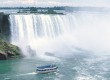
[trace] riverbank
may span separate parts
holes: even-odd
[[[4,60],[13,58],[17,58],[21,56],[21,52],[19,48],[19,47],[16,46],[11,44],[10,43],[5,41],[1,39],[0,40],[0,60]]]

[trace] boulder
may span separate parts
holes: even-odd
[[[13,52],[9,51],[5,52],[7,53],[8,57],[14,56],[15,54]]]

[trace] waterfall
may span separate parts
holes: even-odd
[[[10,15],[11,30],[11,34],[12,38],[11,39],[12,43],[18,45],[22,50],[24,54],[24,55],[29,56],[31,53],[28,52],[28,48],[29,48],[35,51],[35,52],[40,54],[50,51],[52,52],[54,49],[52,48],[56,47],[57,48],[59,44],[57,43],[63,41],[66,41],[61,39],[65,39],[67,38],[62,38],[67,35],[68,37],[73,32],[76,25],[74,24],[77,24],[73,22],[75,22],[75,20],[74,16],[68,15],[39,15],[31,14],[29,15]]]
[[[25,56],[29,56],[34,53],[37,56],[45,53],[46,52],[54,53],[58,53],[57,55],[63,56],[64,54],[66,55],[72,52],[70,51],[74,51],[73,52],[77,49],[74,48],[84,49],[85,50],[91,51],[108,52],[110,49],[110,24],[109,22],[110,18],[108,13],[86,13],[88,12],[84,13],[79,12],[75,13],[69,13],[65,15],[53,15],[35,14],[16,14],[10,15],[11,31],[11,42],[19,46],[23,52],[23,53]],[[29,51],[30,49],[34,51]]]

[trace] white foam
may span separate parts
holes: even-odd
[[[33,73],[28,73],[16,75],[14,76],[23,76],[34,75],[38,73],[36,72],[31,72]]]
[[[29,52],[29,47],[31,48],[36,55],[33,56],[39,56],[42,58],[51,60],[52,59],[57,59],[57,58],[50,56],[52,57],[48,57],[42,54],[45,54],[45,52],[49,52],[54,54],[55,56],[57,55],[58,57],[62,56],[66,56],[70,55],[75,52],[75,49],[73,48],[77,47],[85,50],[94,52],[95,53],[102,53],[99,55],[103,54],[108,53],[110,52],[110,26],[110,22],[109,24],[110,18],[109,13],[104,13],[106,12],[100,13],[91,13],[85,12],[81,13],[75,13],[64,15],[37,15],[33,14],[27,15],[10,15],[11,29],[11,31],[12,43],[16,43],[21,49],[22,50],[24,55],[28,57],[29,57],[32,51]],[[110,55],[109,53],[108,55]]]

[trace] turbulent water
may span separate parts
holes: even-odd
[[[11,28],[12,40],[11,38],[12,43],[16,44],[21,47],[22,50],[25,56],[29,57],[32,53],[29,52],[29,50],[33,50],[34,53],[33,54],[37,56],[43,55],[47,52],[51,53],[53,54],[57,56],[68,55],[68,52],[75,52],[80,50],[78,49],[87,50],[85,51],[99,52],[104,53],[102,52],[109,53],[110,51],[110,28],[110,22],[109,24],[110,17],[109,15],[110,13],[102,12],[77,12],[75,13],[68,13],[65,15],[52,15],[34,14],[27,14],[10,15]],[[60,52],[64,52],[64,54],[60,54]],[[59,54],[54,54],[57,52]]]
[[[49,52],[53,54],[54,52],[59,51],[63,51],[59,49],[63,48],[63,45],[67,45],[70,44],[68,40],[72,41],[73,42],[74,42],[74,38],[72,34],[73,34],[74,29],[76,25],[75,20],[75,16],[72,16],[72,14],[66,15],[39,15],[31,14],[29,15],[10,15],[11,26],[12,38],[12,43],[18,44],[21,48],[25,56],[29,56],[32,54],[28,52],[29,49],[33,50],[35,52],[36,56],[41,55],[39,54],[44,54],[45,52]]]
[[[54,60],[50,61],[46,61],[42,59],[23,59],[2,61],[0,61],[0,80],[109,80],[110,78],[110,56],[101,57],[97,57],[89,55],[82,53],[84,54],[77,54],[73,56],[71,57],[73,58],[60,58],[60,61],[57,60],[53,61]],[[50,64],[53,63],[57,65],[58,67],[58,71],[56,73],[42,74],[37,74],[36,71],[36,66],[48,64]]]
[[[54,15],[48,14],[16,14],[10,15],[10,21],[11,27],[10,25],[11,31],[11,42],[14,44],[18,45],[21,49],[23,53],[23,55],[27,58],[19,60],[16,60],[0,61],[0,80],[109,80],[110,78],[110,55],[110,22],[109,24],[110,18],[110,13],[104,12],[96,12],[78,11],[80,12],[68,13],[64,15],[57,15],[59,14]],[[46,74],[38,74],[35,72],[36,68],[36,66],[40,65],[51,64],[51,63],[56,64],[58,67],[58,72],[54,73]]]

